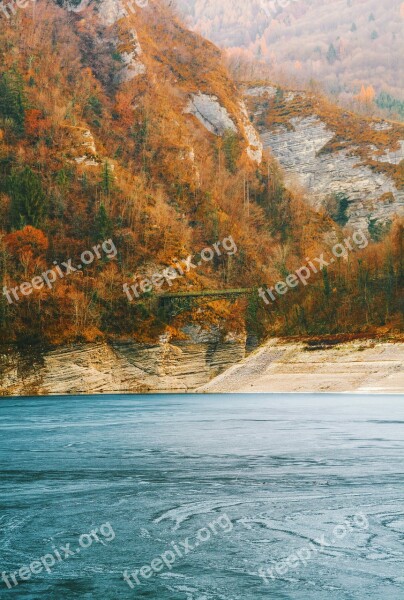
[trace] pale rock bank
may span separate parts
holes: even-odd
[[[382,342],[370,340],[362,340],[330,346],[323,344],[314,345],[271,340],[238,364],[233,366],[207,384],[197,389],[200,393],[239,393],[284,392],[293,393],[306,392],[379,393],[404,394],[404,343]]]
[[[0,354],[0,395],[90,394],[109,393],[188,392],[208,382],[225,369],[241,360],[245,355],[245,338],[229,337],[223,338],[211,332],[204,332],[189,328],[189,337],[187,341],[171,342],[163,338],[159,344],[152,345],[138,344],[132,341],[108,343],[76,344],[46,351],[39,350],[22,353],[14,349],[2,350]]]
[[[99,343],[68,346],[49,351],[21,353],[14,350],[4,351],[0,354],[0,395],[43,395],[174,392],[224,393],[319,392],[384,393],[404,394],[404,343],[361,340],[332,346],[272,340],[245,358],[245,339],[233,337],[219,339],[210,333],[193,332],[189,340],[174,343],[164,340],[155,345],[143,345],[132,342]]]

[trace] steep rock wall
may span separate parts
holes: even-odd
[[[362,130],[360,143],[365,145],[369,160],[364,155],[363,147],[358,153],[358,145],[342,139],[338,144],[330,143],[341,137],[330,122],[328,123],[316,114],[314,104],[310,115],[307,105],[307,96],[302,93],[293,92],[285,93],[283,97],[282,118],[279,120],[279,110],[271,117],[271,110],[274,106],[276,89],[270,86],[260,86],[246,90],[247,100],[252,98],[257,101],[249,103],[250,109],[254,107],[253,117],[257,123],[264,148],[269,150],[278,159],[286,174],[286,182],[290,185],[297,184],[307,190],[309,202],[317,209],[324,205],[329,198],[338,194],[344,194],[350,202],[347,212],[348,224],[358,228],[367,229],[370,220],[381,222],[391,221],[395,214],[404,215],[404,189],[386,172],[377,169],[377,163],[404,166],[404,141],[399,140],[396,148],[379,148],[373,144],[365,142],[367,138],[372,139],[372,133],[376,131],[388,131],[392,129],[391,123],[381,121],[367,122],[368,132]],[[295,116],[296,104],[300,99],[302,104],[302,115]],[[343,128],[343,115],[341,115],[341,128]]]
[[[38,350],[30,351],[29,355],[20,353],[15,348],[3,349],[0,353],[0,395],[25,395],[123,393],[188,391],[205,384],[224,370],[242,359],[245,355],[245,339],[241,338],[220,339],[216,336],[209,334],[201,334],[183,342],[171,342],[164,340],[155,345],[142,345],[130,341],[124,342],[84,344],[76,344],[48,351]]]

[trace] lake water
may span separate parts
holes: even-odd
[[[163,600],[254,600],[263,598],[278,600],[398,600],[404,598],[404,397],[261,395],[204,396],[168,395],[10,399],[0,400],[0,572],[6,572],[0,583],[0,598],[117,600],[135,598]]]

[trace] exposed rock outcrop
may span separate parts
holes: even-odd
[[[263,144],[260,138],[258,133],[251,123],[248,114],[247,109],[243,100],[240,104],[241,113],[243,120],[242,126],[244,130],[244,134],[248,141],[247,153],[250,159],[253,160],[259,164],[262,162],[263,154]]]
[[[226,109],[220,103],[218,97],[200,93],[193,94],[190,99],[188,104],[185,109],[185,113],[194,115],[207,130],[218,136],[224,135],[226,131],[231,131],[235,133],[240,133],[247,140],[247,147],[246,152],[250,159],[257,163],[261,163],[263,154],[263,145],[258,134],[252,124],[250,123],[246,107],[242,100],[239,104],[239,111],[237,115],[238,127]]]
[[[166,338],[156,345],[137,344],[133,342],[96,343],[92,344],[73,345],[49,351],[40,351],[30,352],[29,358],[14,349],[9,349],[0,353],[0,395],[28,395],[118,393],[189,391],[206,383],[225,369],[245,357],[245,338],[230,338],[221,339],[218,334],[189,330],[189,341],[169,342]]]
[[[120,58],[121,65],[114,80],[118,83],[126,82],[131,80],[139,75],[143,75],[146,71],[146,66],[141,60],[142,50],[137,33],[130,22],[125,18],[147,6],[147,2],[139,1],[135,3],[131,0],[127,2],[120,0],[101,0],[95,4],[95,9],[100,25],[106,30],[99,33],[98,44],[101,46],[112,44],[116,49]],[[75,13],[83,13],[83,17],[87,10],[92,10],[93,6],[88,0],[84,0],[76,6],[71,4],[68,6],[68,10]]]
[[[92,132],[88,129],[84,127],[74,126],[65,126],[65,130],[67,134],[67,146],[65,149],[66,154],[78,164],[86,166],[93,166],[98,167],[101,163],[101,159],[98,154]]]
[[[156,345],[142,345],[130,342],[101,343],[74,345],[50,351],[37,351],[23,354],[11,349],[0,352],[0,395],[25,395],[178,392],[196,391],[205,393],[324,392],[404,393],[404,344],[397,342],[379,342],[371,340],[360,340],[331,346],[319,343],[318,345],[272,340],[245,359],[245,340],[240,338],[220,340],[210,333],[190,330],[189,341],[172,343],[165,339]]]
[[[286,180],[289,185],[298,184],[307,190],[309,200],[316,209],[323,206],[329,198],[342,193],[350,203],[346,214],[349,225],[363,229],[368,227],[369,221],[388,222],[397,214],[404,215],[404,193],[402,173],[404,166],[404,127],[398,125],[394,127],[386,121],[364,119],[345,113],[336,107],[331,119],[327,119],[327,109],[309,95],[301,92],[284,92],[276,99],[277,89],[271,86],[257,86],[246,90],[246,96],[265,149],[269,149],[279,161],[286,174]],[[337,131],[336,125],[340,119],[341,131]],[[380,141],[377,147],[372,140]],[[403,139],[396,139],[401,132]],[[389,169],[388,164],[397,167]],[[351,122],[346,123],[348,116]],[[385,147],[386,142],[392,145]]]
[[[138,76],[145,74],[147,70],[145,65],[140,58],[143,52],[138,37],[137,32],[133,29],[126,32],[126,36],[127,40],[125,45],[122,40],[116,42],[118,50],[120,54],[122,65],[115,78],[116,81],[120,83],[129,81]],[[123,49],[128,47],[128,50]]]
[[[185,111],[185,112],[193,115],[212,133],[219,136],[224,134],[227,129],[237,133],[237,128],[226,109],[220,105],[218,98],[200,92],[197,94],[193,94]]]

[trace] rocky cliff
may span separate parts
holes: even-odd
[[[216,331],[204,332],[193,327],[188,330],[188,341],[171,342],[166,338],[161,339],[159,344],[152,345],[138,344],[128,341],[110,343],[76,344],[51,350],[34,349],[23,353],[14,348],[3,349],[0,354],[0,395],[29,395],[160,392],[189,391],[205,384],[224,370],[241,360],[245,355],[245,338],[232,336],[222,337]]]
[[[114,49],[117,61],[120,66],[114,75],[113,81],[117,84],[127,83],[142,76],[156,84],[155,59],[161,64],[167,63],[174,73],[173,65],[178,59],[181,65],[189,61],[189,55],[182,56],[183,49],[176,45],[171,51],[178,50],[174,60],[167,51],[162,57],[158,45],[161,40],[151,38],[151,27],[157,37],[165,35],[170,28],[168,21],[172,17],[171,13],[164,13],[164,2],[151,3],[146,0],[139,0],[135,2],[120,0],[99,0],[95,6],[89,4],[88,0],[82,0],[77,6],[75,2],[67,2],[68,9],[81,17],[81,28],[86,28],[86,20],[92,18],[96,20],[98,27],[98,35],[94,42],[102,54]],[[217,73],[211,72],[208,78],[200,77],[198,91],[183,88],[181,84],[184,79],[179,72],[173,81],[183,97],[183,113],[194,115],[207,130],[217,136],[222,136],[228,129],[243,138],[248,156],[251,160],[260,163],[262,159],[262,145],[257,134],[249,122],[245,107],[235,87],[224,71],[216,78]],[[177,23],[175,37],[186,37],[189,33]],[[166,31],[162,28],[160,33],[158,19],[165,16]],[[206,53],[220,55],[214,47],[207,44]],[[204,73],[192,73],[192,79],[197,79]],[[191,83],[191,78],[188,74],[185,88]]]
[[[171,343],[166,339],[155,345],[146,345],[124,342],[72,345],[48,351],[19,352],[15,349],[3,349],[0,354],[0,396],[118,393],[200,392],[207,393],[333,392],[404,393],[404,344],[399,342],[381,342],[365,339],[340,344],[292,342],[274,339],[245,358],[245,339],[230,337],[221,340],[217,335],[194,330],[188,341]]]
[[[332,197],[344,196],[348,204],[346,215],[347,222],[356,227],[367,228],[371,221],[386,223],[397,214],[404,215],[404,125],[376,119],[368,119],[346,112],[308,93],[291,91],[284,92],[272,86],[261,85],[245,89],[245,94],[253,122],[258,127],[264,147],[270,150],[284,168],[289,184],[301,186],[308,192],[308,198],[316,209],[326,205]]]

